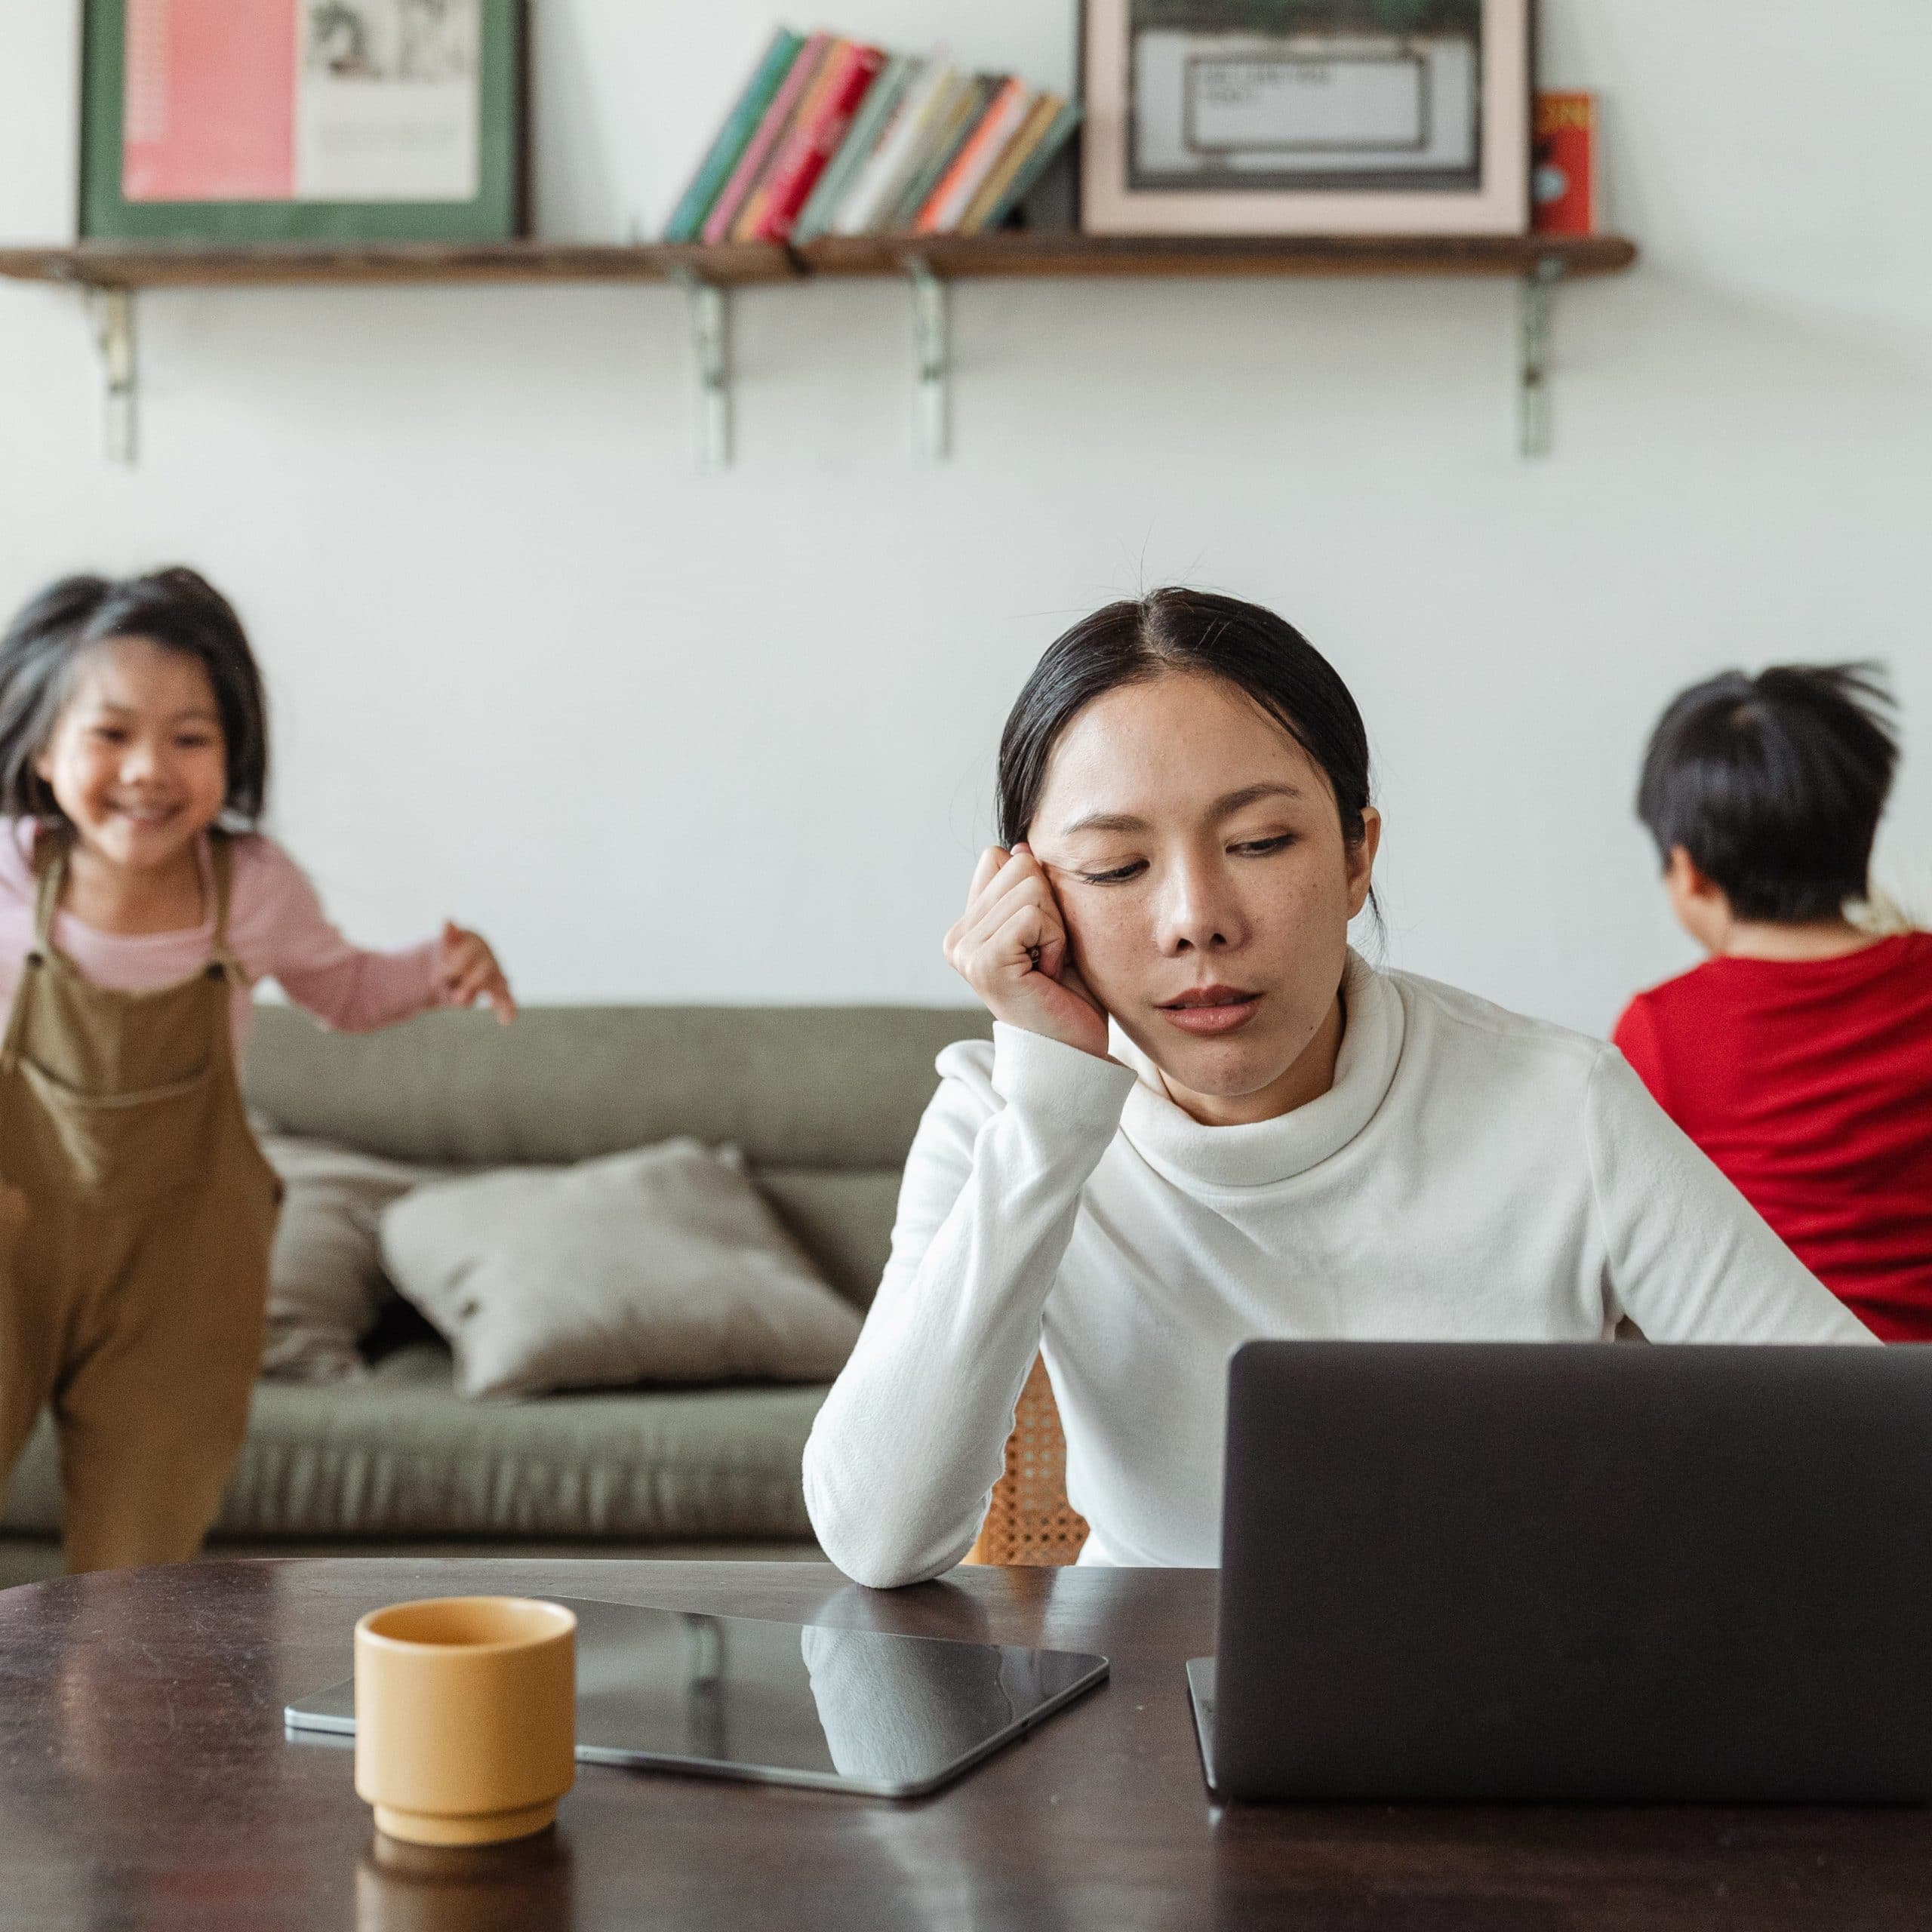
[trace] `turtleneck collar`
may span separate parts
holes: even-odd
[[[1350,949],[1343,983],[1346,1023],[1332,1088],[1320,1097],[1272,1120],[1218,1128],[1200,1124],[1168,1097],[1153,1063],[1115,1027],[1110,1051],[1139,1076],[1123,1112],[1122,1131],[1132,1146],[1158,1171],[1181,1186],[1235,1188],[1265,1186],[1294,1178],[1336,1155],[1366,1127],[1389,1090],[1399,1062],[1404,1030],[1404,1008],[1396,986]]]

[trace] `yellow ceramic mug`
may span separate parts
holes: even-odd
[[[374,1611],[360,1620],[355,1629],[355,1790],[374,1809],[377,1828],[389,1837],[424,1845],[478,1844],[523,1837],[552,1823],[558,1801],[574,1784],[576,1618],[557,1604],[513,1598],[469,1597],[416,1601]]]

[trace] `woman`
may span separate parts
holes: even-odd
[[[1374,969],[1348,948],[1348,924],[1369,903],[1381,821],[1369,803],[1367,741],[1358,709],[1333,668],[1285,621],[1235,599],[1170,589],[1100,611],[1054,645],[1020,697],[1001,742],[1002,846],[983,857],[946,955],[995,1017],[995,1041],[952,1047],[907,1164],[891,1262],[858,1345],[814,1427],[804,1466],[811,1518],[826,1553],[857,1581],[884,1587],[932,1577],[959,1561],[977,1531],[1031,1361],[1043,1345],[1066,1432],[1069,1497],[1092,1527],[1083,1561],[1211,1566],[1217,1561],[1226,1361],[1252,1337],[1572,1341],[1607,1338],[1627,1314],[1655,1341],[1854,1342],[1871,1340],[1657,1107],[1613,1048],[1424,980]]]

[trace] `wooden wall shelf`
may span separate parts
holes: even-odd
[[[1121,238],[1013,232],[986,235],[921,237],[870,236],[826,239],[799,251],[806,272],[828,276],[871,275],[903,272],[914,260],[922,260],[943,278],[1202,278],[1447,275],[1522,276],[1554,263],[1564,275],[1613,273],[1634,264],[1635,245],[1621,237],[1328,237],[1292,238]]]
[[[134,438],[134,296],[140,290],[187,288],[623,282],[677,284],[688,291],[698,371],[700,465],[716,469],[730,460],[731,387],[728,292],[739,288],[861,278],[909,280],[913,292],[920,448],[930,457],[947,453],[951,355],[948,284],[987,278],[1195,278],[1472,275],[1516,279],[1519,285],[1518,445],[1526,455],[1549,449],[1548,349],[1551,295],[1561,281],[1626,271],[1637,260],[1636,246],[1623,236],[1211,238],[1118,238],[1007,231],[988,235],[832,238],[796,248],[764,245],[576,245],[528,240],[492,245],[171,245],[96,241],[69,247],[0,249],[0,276],[72,287],[88,297],[106,374],[109,452],[118,460],[132,461]]]
[[[0,251],[0,275],[63,283],[103,291],[175,287],[626,281],[665,283],[690,275],[723,287],[786,282],[797,274],[785,249],[761,245],[703,247],[565,245],[531,242],[463,245],[431,244],[192,245],[92,242],[66,248]]]
[[[1635,245],[1622,237],[1327,237],[1294,238],[1120,238],[1017,232],[968,236],[869,236],[829,238],[796,250],[767,245],[574,245],[530,241],[481,245],[266,244],[196,245],[91,242],[68,248],[0,249],[0,275],[105,290],[187,286],[565,281],[678,281],[691,277],[729,288],[825,276],[897,276],[920,261],[943,279],[1026,277],[1204,278],[1374,275],[1522,276],[1554,263],[1565,275],[1598,275],[1628,269],[1637,258]]]

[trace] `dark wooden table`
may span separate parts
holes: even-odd
[[[197,1932],[318,1927],[379,1932],[494,1928],[1427,1928],[1429,1932],[1555,1932],[1558,1927],[1751,1932],[1932,1925],[1932,1815],[1923,1810],[1211,1807],[1202,1786],[1181,1664],[1211,1647],[1215,1579],[1206,1572],[962,1571],[946,1583],[875,1595],[817,1565],[349,1560],[206,1564],[63,1581],[0,1592],[0,1927]],[[943,1793],[910,1805],[584,1767],[555,1835],[491,1853],[411,1855],[376,1847],[346,1749],[285,1741],[283,1704],[348,1674],[353,1620],[368,1608],[409,1596],[482,1590],[580,1595],[1107,1652],[1112,1681]]]

